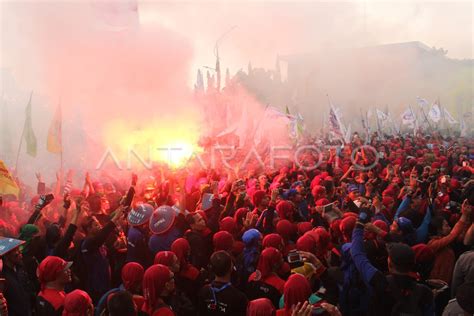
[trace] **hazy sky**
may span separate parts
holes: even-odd
[[[177,36],[186,40],[192,50],[191,55],[188,84],[192,83],[197,67],[214,66],[215,62],[213,51],[216,40],[229,29],[235,27],[221,42],[220,51],[223,68],[229,67],[233,73],[240,68],[246,68],[249,61],[255,66],[274,67],[277,54],[288,54],[314,51],[332,46],[343,47],[355,47],[409,41],[420,41],[430,46],[442,47],[448,50],[448,56],[454,58],[473,58],[473,1],[454,1],[446,0],[433,2],[404,0],[384,2],[375,0],[361,1],[182,1],[146,1],[138,0],[140,23],[145,26],[157,26],[167,29]],[[67,8],[66,4],[74,4],[78,7],[90,7],[91,0],[48,1],[10,1],[0,0],[2,37],[1,43],[1,67],[15,68],[15,56],[29,57],[28,52],[33,59],[36,52],[27,45],[28,37],[32,35],[28,28],[35,22],[28,21],[28,15],[35,15],[37,11],[42,9],[49,10],[58,7],[64,7],[66,17],[77,12],[84,14],[81,10]],[[54,14],[61,15],[61,11],[57,10]],[[94,3],[107,3],[100,0]],[[27,10],[34,6],[35,10]],[[84,20],[88,23],[93,20]]]
[[[158,23],[183,35],[191,41],[194,48],[193,66],[214,65],[213,48],[216,40],[231,27],[236,26],[223,40],[220,46],[223,67],[229,66],[233,69],[244,68],[251,59],[253,65],[268,67],[273,67],[277,54],[285,54],[314,51],[329,46],[340,46],[345,47],[374,45],[393,42],[420,41],[430,46],[442,47],[448,50],[448,56],[454,58],[473,58],[473,1],[439,1],[435,2],[421,1],[352,1],[348,2],[332,1],[291,1],[258,1],[186,2],[140,2],[140,19],[143,24]]]

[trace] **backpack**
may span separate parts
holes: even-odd
[[[394,303],[391,309],[390,315],[395,316],[422,316],[423,312],[421,306],[423,302],[425,289],[423,285],[418,284],[414,281],[412,287],[403,289],[398,286],[394,280],[392,274],[386,277],[388,283],[387,294],[391,297]]]

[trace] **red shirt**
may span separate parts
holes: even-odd
[[[64,306],[65,295],[65,291],[60,291],[55,289],[51,289],[45,288],[45,289],[41,291],[38,295],[42,297],[52,305],[55,310],[57,310],[62,307]]]

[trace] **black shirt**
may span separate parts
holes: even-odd
[[[248,301],[245,295],[235,287],[229,283],[213,282],[210,284],[206,285],[199,291],[198,298],[198,315],[202,316],[227,315],[245,315]]]

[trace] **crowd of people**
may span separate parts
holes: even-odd
[[[302,154],[305,164],[312,165],[319,160],[318,168],[306,168],[292,161],[275,171],[268,168],[248,168],[244,175],[221,168],[202,170],[196,168],[181,172],[161,167],[135,175],[125,181],[106,176],[93,179],[87,174],[82,188],[74,187],[74,174],[70,172],[51,186],[45,184],[39,173],[36,195],[3,196],[0,211],[0,241],[2,289],[0,315],[22,316],[37,315],[179,315],[269,315],[440,315],[474,315],[474,183],[472,163],[474,159],[474,141],[470,138],[401,135],[384,139],[373,137],[369,144],[375,151],[364,149],[358,136],[339,150],[333,148],[324,152],[322,161],[313,153]]]

